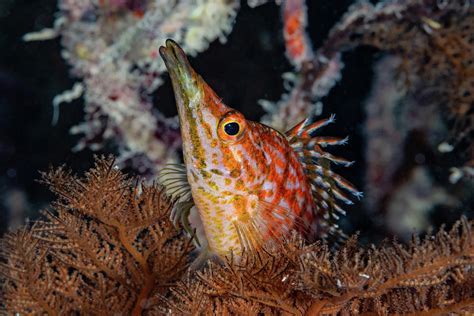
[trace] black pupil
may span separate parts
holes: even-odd
[[[224,126],[224,130],[226,133],[227,134],[231,136],[237,135],[239,131],[239,124],[235,122],[231,122],[229,123],[228,123]]]

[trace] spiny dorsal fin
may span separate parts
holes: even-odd
[[[359,199],[363,196],[362,192],[358,191],[351,183],[330,169],[332,163],[349,167],[353,162],[343,158],[335,156],[323,150],[326,146],[343,145],[347,143],[348,137],[344,138],[317,136],[314,135],[317,130],[335,121],[335,116],[331,114],[330,118],[316,121],[311,124],[309,118],[302,121],[285,133],[288,140],[294,151],[297,153],[305,171],[307,178],[311,186],[312,193],[316,205],[315,214],[318,219],[318,223],[324,232],[321,237],[326,237],[328,234],[340,238],[344,239],[345,235],[338,227],[336,223],[340,215],[345,215],[345,209],[340,205],[352,205],[354,198]]]

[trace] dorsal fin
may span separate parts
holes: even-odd
[[[345,211],[342,205],[348,205],[353,204],[353,198],[359,199],[364,195],[359,191],[351,183],[338,174],[331,170],[331,163],[345,166],[349,166],[354,162],[332,155],[322,149],[328,146],[347,144],[348,138],[344,138],[317,136],[314,135],[319,129],[335,121],[335,116],[331,115],[329,119],[324,119],[311,123],[309,118],[302,121],[285,133],[290,145],[297,154],[306,174],[306,176],[311,186],[312,194],[316,204],[315,214],[318,219],[318,225],[322,228],[323,232],[321,237],[325,237],[329,234],[338,238],[345,238],[345,236],[338,227],[337,222],[339,215],[345,215]]]

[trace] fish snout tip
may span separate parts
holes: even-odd
[[[159,48],[159,52],[161,56],[164,60],[166,62],[172,60],[173,60],[178,64],[183,66],[188,64],[189,62],[188,61],[185,53],[178,43],[171,39],[167,39],[164,46],[160,46]]]
[[[162,59],[165,60],[166,60],[166,56],[167,50],[166,52],[166,47],[162,46],[160,46],[159,49],[159,53]]]
[[[184,51],[176,42],[170,39],[167,39],[164,46],[159,47],[159,52],[164,62],[170,76],[175,94],[177,99],[195,100],[200,96],[201,84],[199,77],[194,71],[190,64]]]
[[[179,46],[174,40],[170,39],[166,39],[165,44],[167,48],[175,47],[179,47]]]
[[[166,63],[170,58],[168,57],[172,57],[173,53],[173,46],[177,46],[178,44],[172,40],[171,39],[167,39],[163,45],[159,47],[159,51],[160,55],[165,62]]]

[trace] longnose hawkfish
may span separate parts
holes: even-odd
[[[338,202],[353,204],[350,196],[361,197],[360,193],[347,181],[329,169],[330,162],[348,166],[352,162],[333,156],[321,148],[330,145],[344,144],[347,140],[333,137],[315,137],[314,133],[320,128],[334,121],[334,117],[314,122],[305,120],[283,134],[265,125],[248,120],[238,111],[224,104],[221,99],[191,67],[182,49],[173,40],[166,40],[166,47],[160,47],[160,53],[166,65],[173,85],[178,111],[182,136],[184,165],[169,165],[163,168],[158,179],[165,187],[167,192],[177,200],[172,215],[174,222],[181,221],[187,230],[195,234],[197,244],[209,253],[222,257],[232,254],[237,255],[247,248],[257,249],[269,242],[277,242],[295,230],[302,234],[310,241],[335,229],[333,219],[344,213]]]

